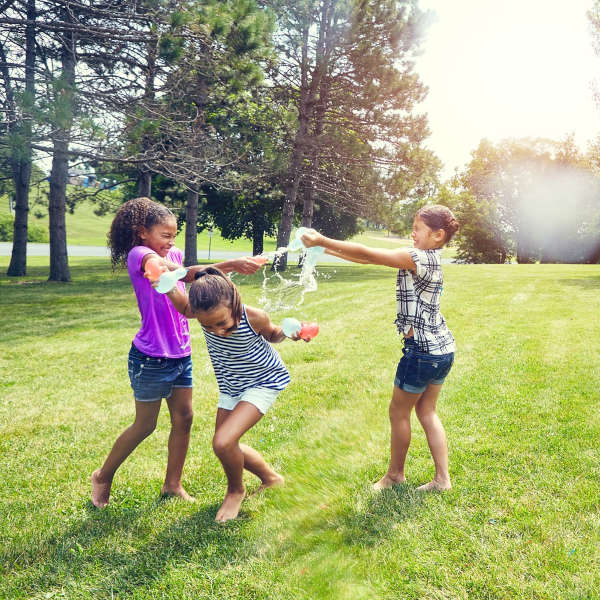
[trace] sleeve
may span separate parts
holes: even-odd
[[[134,246],[130,251],[127,258],[127,268],[130,275],[139,274],[141,273],[141,267],[143,259],[147,254],[155,253],[152,249],[144,246]]]
[[[434,267],[427,252],[419,249],[412,248],[408,250],[415,263],[416,269],[416,274],[419,278],[429,280],[431,277]]]

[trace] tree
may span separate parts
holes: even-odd
[[[284,204],[278,232],[278,246],[287,246],[294,217],[298,193],[304,185],[303,223],[308,225],[311,218],[311,203],[317,199],[331,202],[353,212],[365,211],[373,192],[363,183],[377,180],[376,170],[397,167],[401,148],[416,147],[427,136],[426,119],[412,114],[415,104],[424,98],[425,90],[414,73],[411,59],[418,47],[425,18],[413,1],[368,1],[315,0],[296,3],[269,2],[278,15],[278,46],[280,62],[272,76],[277,86],[280,102],[295,105],[297,117],[296,133],[290,145]]]
[[[505,140],[495,145],[484,139],[473,153],[473,158],[459,179],[459,188],[468,193],[459,204],[459,221],[463,222],[463,231],[458,238],[465,252],[463,257],[475,261],[490,256],[489,252],[502,260],[515,255],[518,263],[543,262],[587,262],[592,259],[593,252],[590,237],[600,210],[598,204],[599,181],[590,161],[576,148],[571,135],[559,142],[543,139]]]
[[[28,233],[29,196],[32,156],[33,118],[32,114],[35,95],[35,23],[37,14],[35,0],[27,0],[23,3],[6,1],[2,7],[8,16],[21,17],[20,13],[24,11],[24,21],[0,42],[0,71],[3,81],[2,101],[6,120],[2,127],[0,146],[11,170],[15,193],[15,215],[12,253],[7,275],[12,276],[22,276],[26,274],[26,256]],[[19,59],[21,45],[24,39],[25,63]]]

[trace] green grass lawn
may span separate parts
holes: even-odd
[[[424,435],[415,419],[407,466],[408,483],[376,495],[370,486],[387,468],[389,436],[387,409],[401,344],[393,328],[395,275],[391,269],[357,266],[324,266],[317,293],[308,294],[296,317],[318,319],[322,332],[310,344],[286,342],[278,346],[293,379],[272,410],[246,437],[286,478],[287,486],[246,499],[240,519],[222,526],[213,521],[224,492],[224,474],[210,447],[217,391],[199,325],[192,322],[195,384],[195,421],[183,481],[198,503],[158,500],[166,463],[168,413],[163,407],[157,429],[117,471],[110,507],[102,511],[91,508],[89,474],[102,463],[116,436],[132,421],[133,409],[125,359],[139,319],[134,295],[125,274],[111,275],[107,260],[71,258],[72,284],[48,284],[45,258],[31,258],[28,276],[21,281],[0,276],[2,327],[0,334],[0,451],[2,458],[2,490],[0,504],[0,598],[273,599],[600,599],[600,340],[598,318],[600,267],[556,265],[446,265],[443,310],[459,345],[455,365],[441,395],[439,411],[448,433],[453,489],[447,493],[423,495],[414,490],[434,473]],[[247,304],[257,303],[262,275],[235,279]],[[249,492],[257,488],[257,480],[247,477]],[[1,257],[2,274],[9,257]],[[288,314],[273,314],[276,323]]]

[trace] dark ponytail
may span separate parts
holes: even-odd
[[[431,205],[423,207],[417,211],[416,216],[420,218],[429,228],[435,231],[440,229],[444,230],[445,235],[444,245],[448,243],[459,228],[459,224],[451,211],[448,207],[441,205]]]
[[[202,271],[195,273],[195,280],[191,285],[189,291],[189,298],[190,306],[193,312],[207,312],[223,304],[231,308],[232,316],[235,322],[235,327],[238,326],[242,316],[242,304],[240,295],[238,290],[228,276],[218,269],[214,267],[207,267]]]

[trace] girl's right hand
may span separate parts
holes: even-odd
[[[308,229],[301,237],[302,242],[306,248],[323,245],[324,236],[313,229]]]
[[[157,257],[152,256],[146,260],[144,266],[144,277],[148,279],[152,284],[157,283],[163,273],[168,269],[161,260],[161,259]]]

